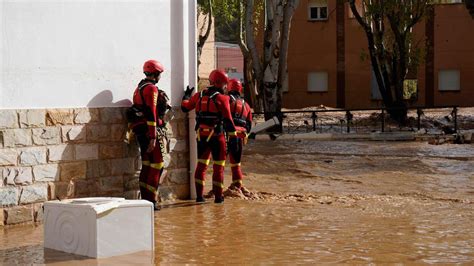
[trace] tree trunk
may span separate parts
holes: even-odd
[[[296,9],[299,4],[299,0],[289,0],[284,7],[283,24],[282,23],[281,38],[279,64],[277,82],[277,88],[279,96],[280,106],[279,112],[281,109],[282,92],[288,89],[288,69],[287,64],[289,41],[291,25],[291,21],[294,13]]]
[[[249,104],[254,110],[258,112],[262,110],[258,100],[259,95],[256,89],[252,68],[253,70],[252,54],[248,47],[247,40],[247,32],[253,33],[252,29],[246,29],[251,24],[247,23],[247,19],[253,19],[251,16],[252,12],[247,12],[248,7],[246,2],[241,1],[239,4],[240,14],[244,14],[245,17],[239,16],[239,24],[240,30],[239,37],[239,45],[244,61],[243,77],[244,79],[244,97]],[[253,5],[250,6],[253,8]]]
[[[252,60],[250,54],[244,54],[244,71],[243,69],[244,83],[245,88],[244,92],[244,96],[246,100],[253,109],[257,112],[261,112],[263,109],[259,100],[259,95],[256,87],[256,83],[252,74]]]
[[[287,60],[288,42],[291,18],[300,0],[265,0],[265,13],[266,17],[263,38],[263,55],[260,57],[255,43],[253,29],[253,22],[254,0],[246,0],[247,5],[245,10],[246,32],[246,41],[252,62],[253,76],[257,90],[254,105],[255,108],[262,107],[265,114],[265,119],[269,119],[276,115],[282,121],[281,109],[282,107],[282,89],[287,83]]]
[[[268,119],[276,115],[278,116],[281,111],[282,104],[281,97],[281,93],[278,89],[276,80],[272,77],[266,74],[267,78],[265,78],[263,83],[264,101],[264,110],[266,114],[264,118]],[[270,68],[269,66],[265,72],[268,73]],[[275,58],[276,61],[279,58]]]
[[[267,0],[266,5],[267,16],[264,39],[264,63],[263,92],[264,103],[265,119],[269,119],[275,115],[280,118],[281,123],[281,109],[282,105],[280,88],[278,86],[278,81],[280,65],[280,49],[282,33],[282,27],[281,29],[284,13],[284,6],[282,0]]]
[[[407,112],[407,105],[403,97],[404,86],[403,86],[409,67],[416,67],[416,62],[412,61],[412,30],[416,23],[420,21],[426,10],[428,0],[407,1],[401,6],[400,2],[390,1],[372,1],[364,2],[366,10],[364,19],[359,13],[355,5],[355,0],[349,0],[350,8],[359,24],[363,27],[367,37],[369,53],[372,66],[383,101],[388,112],[393,119],[401,123],[406,122]],[[390,29],[390,33],[385,34],[385,23],[389,21]]]
[[[253,31],[254,27],[253,17],[254,5],[254,0],[247,0],[247,4],[245,12],[245,26],[246,30],[245,35],[247,46],[249,50],[251,57],[252,64],[252,68],[254,72],[254,79],[259,80],[263,77],[262,72],[262,68],[259,55],[258,54],[258,49],[257,49]]]

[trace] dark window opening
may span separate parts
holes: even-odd
[[[311,7],[310,10],[310,18],[313,19],[318,19],[318,8],[316,7]]]
[[[320,10],[320,19],[327,19],[327,7],[321,7]]]

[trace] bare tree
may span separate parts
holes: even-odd
[[[276,114],[280,115],[282,104],[282,91],[287,83],[285,81],[287,77],[287,64],[288,44],[290,32],[291,19],[299,3],[299,0],[265,0],[265,21],[263,39],[263,55],[259,56],[259,50],[256,45],[254,33],[248,30],[246,33],[247,46],[252,58],[253,69],[259,93],[263,102],[263,109],[266,113],[267,118]],[[254,4],[254,0],[247,0],[247,6],[245,18],[247,24],[246,29],[255,29],[253,16]]]
[[[403,97],[403,85],[409,68],[414,69],[418,68],[420,52],[414,44],[412,31],[414,26],[422,19],[429,3],[429,0],[363,0],[359,2],[363,5],[357,8],[355,0],[349,0],[350,8],[356,19],[365,32],[368,42],[368,49],[373,70],[384,103],[391,117],[396,120],[402,122],[406,119],[407,111],[407,107]]]
[[[244,80],[254,110],[262,110],[262,103],[255,78],[253,59],[249,45],[254,48],[256,47],[255,38],[258,32],[258,28],[254,26],[254,23],[258,22],[260,18],[259,16],[253,16],[253,14],[259,14],[259,7],[263,7],[263,0],[258,1],[256,7],[254,2],[250,3],[242,1],[239,1],[239,14],[238,18],[239,24],[239,46],[242,52],[244,59]]]
[[[253,60],[249,46],[256,46],[255,39],[258,32],[258,27],[253,26],[258,24],[260,17],[259,15],[263,9],[264,0],[258,0],[254,1],[249,4],[246,0],[215,0],[214,8],[216,9],[216,13],[221,21],[225,23],[228,30],[232,30],[237,33],[237,40],[236,41],[240,48],[244,61],[244,67],[243,72],[245,91],[249,97],[252,107],[256,110],[261,110],[261,102],[259,93],[255,85],[255,74],[253,70]]]
[[[247,4],[245,0],[212,0],[212,11],[216,25],[216,31],[221,34],[225,34],[225,36],[217,36],[215,37],[229,42],[233,42],[238,44],[244,59],[244,68],[243,72],[245,91],[254,107],[259,107],[257,99],[258,93],[255,89],[252,67],[252,59],[247,45],[246,34],[247,30],[245,20]],[[250,31],[255,33],[254,29],[250,29]],[[261,2],[262,0],[256,0]]]
[[[214,6],[215,12],[219,18],[224,17],[223,21],[227,23],[231,21],[237,21],[239,26],[238,31],[238,43],[244,58],[244,78],[246,87],[250,92],[251,97],[254,110],[267,112],[269,116],[280,113],[281,109],[281,99],[283,87],[287,85],[287,63],[288,45],[291,19],[300,0],[214,0]],[[263,33],[263,47],[259,47],[260,41],[261,33]],[[265,23],[262,28],[262,21]],[[265,16],[265,20],[261,19]]]

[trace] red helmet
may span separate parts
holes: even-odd
[[[235,91],[239,93],[242,93],[242,85],[240,81],[241,80],[235,79],[230,79],[228,82],[228,83],[227,87],[229,91]]]
[[[143,72],[146,73],[151,74],[160,73],[164,71],[164,69],[163,65],[159,62],[155,60],[149,60],[145,62],[143,66]]]
[[[227,75],[224,71],[216,69],[211,72],[209,76],[210,85],[220,88],[222,88],[228,83],[228,79]]]

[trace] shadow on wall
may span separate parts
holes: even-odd
[[[49,156],[53,163],[57,163],[59,176],[56,180],[56,197],[61,198],[105,196],[124,197],[130,199],[138,198],[139,184],[138,177],[141,166],[139,149],[134,137],[129,145],[124,141],[127,130],[127,122],[125,118],[125,111],[132,103],[128,100],[113,102],[113,93],[107,90],[98,94],[89,102],[88,106],[106,105],[109,107],[92,107],[69,109],[48,110],[46,117],[48,124],[61,126],[62,144],[50,149]],[[187,141],[187,126],[185,122],[186,116],[177,107],[173,107],[174,112],[169,112],[169,118],[174,117],[167,125],[169,153],[164,155],[165,167],[168,173],[160,181],[160,200],[185,199],[189,197],[189,182],[188,177],[189,155]]]
[[[108,107],[113,106],[122,107],[127,106],[131,106],[132,102],[128,99],[124,99],[116,102],[113,102],[113,95],[112,91],[108,90],[104,90],[92,98],[87,105],[89,107],[102,107],[106,106]],[[131,91],[130,95],[132,95],[134,91]]]
[[[88,105],[103,104],[110,107],[99,107],[35,109],[11,109],[0,110],[0,226],[4,224],[15,224],[34,221],[38,222],[42,220],[42,202],[55,199],[95,196],[128,196],[127,192],[133,197],[133,190],[138,190],[138,181],[135,177],[138,168],[138,149],[136,145],[128,145],[123,141],[127,130],[127,124],[124,118],[125,107],[119,107],[131,103],[127,100],[113,102],[113,94],[109,91],[103,91],[93,98]]]
[[[58,174],[55,184],[55,198],[64,199],[62,198],[107,196],[136,198],[136,190],[138,190],[138,181],[135,177],[139,167],[139,152],[136,144],[129,145],[124,142],[127,126],[124,114],[126,108],[132,104],[128,98],[114,102],[113,93],[109,90],[104,90],[92,98],[85,108],[47,110],[46,115],[47,126],[60,126],[61,144],[49,147],[48,156],[49,163],[57,164]]]
[[[113,95],[111,91],[105,90],[93,97],[88,104],[88,108],[78,108],[73,110],[73,118],[67,121],[62,121],[64,116],[60,114],[55,116],[48,110],[47,119],[54,120],[54,123],[62,125],[62,133],[63,145],[59,148],[62,153],[59,168],[60,175],[58,185],[63,193],[59,198],[103,196],[113,196],[134,199],[138,198],[139,184],[138,177],[141,166],[139,149],[134,137],[129,145],[124,141],[127,130],[127,122],[125,118],[125,111],[132,103],[127,99],[113,102]],[[186,116],[180,111],[178,107],[174,107],[172,112],[168,113],[168,120],[174,117],[167,125],[167,129],[169,153],[164,155],[165,167],[169,172],[160,179],[160,200],[168,200],[176,198],[184,199],[189,197],[189,188],[188,173],[189,157],[187,141],[187,125],[185,121]],[[108,107],[91,107],[104,105]],[[71,114],[70,109],[65,111]],[[132,97],[133,91],[129,91]],[[74,125],[69,125],[70,121]]]

